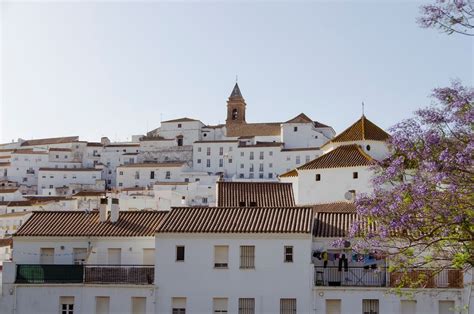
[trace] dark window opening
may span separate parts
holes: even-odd
[[[358,179],[358,172],[353,172],[353,179]]]
[[[320,181],[321,179],[321,175],[320,174],[316,174],[315,179],[316,181]]]
[[[367,151],[370,151],[371,147],[370,145],[367,145],[366,148]]]
[[[237,109],[233,109],[232,112],[232,120],[236,120],[238,117],[238,111]]]
[[[185,259],[185,247],[183,246],[177,246],[176,249],[176,261],[184,261]]]

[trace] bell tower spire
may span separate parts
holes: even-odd
[[[238,83],[236,82],[231,94],[228,99],[227,104],[227,115],[226,124],[237,124],[246,123],[245,116],[246,104],[244,99],[241,93]]]

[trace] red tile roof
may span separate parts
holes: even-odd
[[[83,190],[85,191],[81,191],[73,195],[73,196],[77,197],[82,196],[103,196],[107,193],[104,191],[89,191]]]
[[[346,145],[340,146],[329,152],[297,168],[299,170],[324,169],[327,168],[353,167],[364,166],[371,166],[374,162],[372,158],[360,149],[359,145],[353,144],[351,145]]]
[[[277,136],[281,134],[281,122],[276,122],[274,123],[247,123],[227,125],[226,136],[230,137],[249,136]]]
[[[49,151],[59,151],[66,152],[70,152],[73,151],[69,148],[50,148]]]
[[[354,203],[341,201],[341,202],[328,203],[318,204],[312,206],[314,211],[317,212],[321,212],[342,213],[356,213],[356,208]]]
[[[95,237],[153,237],[156,229],[168,212],[166,211],[121,211],[117,222],[112,223],[108,220],[100,223],[98,210],[87,213],[84,211],[44,211],[42,212],[34,212],[30,218],[25,222],[15,234],[14,237],[30,236],[47,237],[86,237],[90,236]]]
[[[180,207],[172,209],[166,218],[157,230],[158,233],[282,233],[305,234],[311,233],[313,221],[313,216],[311,208],[296,207],[292,208],[262,208],[258,207],[236,208],[210,207]]]
[[[31,154],[44,155],[49,153],[46,151],[39,151],[31,149],[16,149],[10,154]]]
[[[286,123],[311,123],[313,122],[308,116],[303,113],[300,113],[299,115],[285,122]]]
[[[248,207],[252,206],[257,207],[291,207],[295,206],[293,191],[291,183],[267,182],[217,182],[217,206],[222,207]],[[243,201],[244,205],[241,204]]]
[[[389,138],[389,134],[369,120],[363,115],[363,116],[352,125],[348,128],[332,139],[330,142],[347,142],[364,140],[385,141]]]
[[[280,179],[282,177],[297,177],[298,175],[298,173],[296,169],[292,169],[294,170],[291,170],[287,172],[280,175],[279,174]]]
[[[65,171],[70,172],[85,172],[89,171],[93,172],[95,171],[99,172],[103,171],[101,169],[89,168],[56,168],[42,167],[44,168],[39,168],[39,171],[56,171],[61,172]]]
[[[16,188],[0,188],[0,194],[9,193],[13,193],[17,191],[18,190],[17,186]]]
[[[21,146],[36,146],[40,145],[57,144],[71,143],[79,140],[79,136],[72,136],[70,137],[66,137],[48,138],[40,139],[28,140],[22,143]]]
[[[351,228],[354,222],[359,221],[362,223],[361,228],[365,230],[375,231],[375,227],[374,224],[370,224],[365,220],[361,219],[361,217],[355,213],[341,212],[316,212],[314,218],[313,236],[318,237],[336,237],[334,238],[344,237],[348,236]]]

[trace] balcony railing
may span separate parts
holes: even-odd
[[[386,267],[380,267],[373,269],[361,267],[349,267],[345,272],[344,268],[339,269],[338,267],[330,266],[325,268],[319,267],[315,267],[314,278],[314,282],[316,286],[348,286],[371,287],[382,287],[386,286]]]
[[[325,268],[321,267],[315,267],[314,278],[314,285],[319,286],[373,287],[382,287],[421,288],[463,288],[463,276],[461,270],[447,269],[438,273],[434,273],[429,270],[415,270],[405,273],[395,272],[389,273],[386,267],[378,266],[373,268],[369,267],[348,267],[347,269],[330,266]]]
[[[19,264],[16,270],[16,283],[40,284],[49,283],[68,283],[121,284],[154,284],[154,265],[61,265],[49,264],[45,265],[31,264]]]

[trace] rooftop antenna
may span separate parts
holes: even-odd
[[[238,75],[236,75],[236,83],[238,83]]]
[[[364,110],[365,105],[363,101],[362,103],[362,115],[364,116],[365,112],[365,108]]]

